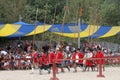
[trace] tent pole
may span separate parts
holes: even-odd
[[[19,22],[22,21],[22,18],[20,14],[19,17]],[[21,36],[19,36],[19,42],[21,40]]]
[[[80,48],[80,43],[81,45],[80,41],[80,37],[81,25],[82,13],[83,9],[82,11],[82,7],[80,7],[80,18],[78,20],[78,48]]]
[[[80,21],[80,17],[78,20],[78,48],[80,48],[80,23],[81,25]]]
[[[36,30],[37,25],[36,25],[38,13],[38,7],[36,11],[36,12],[35,25],[34,33],[33,38],[33,48],[35,48],[35,42]]]
[[[75,25],[77,29],[78,23],[77,25],[78,21],[78,15],[79,11],[77,7],[76,12],[76,24]],[[74,34],[74,47],[75,45],[75,39],[76,33],[77,31],[75,29]]]

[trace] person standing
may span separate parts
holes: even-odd
[[[76,61],[77,57],[76,58],[77,54],[76,50],[74,50],[71,57],[72,59],[72,63],[74,70],[74,72],[77,72],[77,64],[78,60],[77,59]]]
[[[9,57],[10,57],[11,69],[14,70],[15,57],[13,54],[13,52],[11,50]]]
[[[53,65],[53,62],[55,58],[55,54],[53,50],[49,50],[48,53],[48,59],[49,67],[50,71]]]
[[[93,58],[96,58],[97,50],[95,47],[92,52],[93,54],[92,59],[93,57],[92,64],[93,62],[92,68],[93,66],[93,71],[96,71],[97,61],[97,60]]]
[[[61,50],[58,48],[56,48],[56,49],[55,62],[58,68],[57,68],[56,69],[56,73],[58,73],[58,69],[59,67],[61,70],[61,72],[64,72],[64,70],[62,66],[62,62],[64,57]]]
[[[79,60],[82,59],[83,59],[84,55],[80,50],[78,47],[77,52],[77,54],[79,58],[78,63],[79,66],[83,67],[83,60]]]
[[[97,60],[97,70],[98,70],[99,65],[101,64],[102,65],[103,71],[105,71],[105,68],[104,68],[104,54],[102,50],[100,47],[97,47],[97,54],[96,54],[96,58],[100,58]],[[101,59],[100,59],[101,58]]]
[[[38,59],[39,67],[39,74],[42,75],[42,71],[43,69],[48,71],[48,75],[50,72],[49,66],[48,55],[42,52],[41,53],[41,57],[40,55]]]
[[[91,51],[89,50],[91,49],[87,49],[86,54],[85,52],[84,59],[86,60],[83,60],[83,64],[84,68],[83,71],[87,71],[85,70],[89,67],[91,67],[91,68],[93,72],[92,64],[92,60],[89,59],[92,58],[93,55]]]
[[[62,67],[69,69],[67,70],[70,71],[69,64],[70,64],[69,61],[71,60],[66,60],[70,58],[68,56],[69,52],[68,55],[65,51],[61,52],[63,53],[64,59],[62,62]]]
[[[33,49],[31,54],[32,58],[32,63],[31,67],[32,69],[32,73],[34,73],[34,68],[37,68],[38,66],[38,52],[34,49]]]

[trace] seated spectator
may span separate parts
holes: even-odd
[[[3,49],[1,49],[0,54],[7,55],[8,53]]]
[[[9,63],[10,62],[6,61],[4,63],[4,69],[7,70],[9,69]]]

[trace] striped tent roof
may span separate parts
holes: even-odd
[[[17,22],[13,24],[4,24],[0,25],[0,37],[16,37],[29,36],[31,35],[38,34],[42,33],[48,30],[51,26],[52,25],[39,25],[35,26],[35,25],[22,22]]]
[[[44,32],[48,30],[56,34],[57,34],[68,37],[74,38],[78,38],[78,31],[80,31],[80,37],[82,38],[86,37],[93,38],[101,38],[113,36],[119,33],[120,33],[120,26],[101,26],[93,25],[81,24],[80,26],[80,30],[77,24],[64,24],[64,27],[62,27],[62,24],[46,25],[45,25],[42,23],[37,22],[37,25],[36,26],[32,24],[30,24],[20,21],[21,22],[17,22],[12,24],[0,24],[0,37],[17,37],[28,36],[36,34],[39,34]]]
[[[62,30],[61,26],[62,28],[62,24],[57,24],[53,25],[50,29],[50,31],[55,33],[56,34],[62,35],[68,37],[74,38],[78,38],[78,32],[79,30],[80,32],[80,36],[81,38],[85,37],[94,38],[101,38],[113,36],[119,33],[120,31],[120,26],[104,26],[90,25],[84,24],[80,25],[80,31],[79,29],[79,27],[75,24],[65,24]]]

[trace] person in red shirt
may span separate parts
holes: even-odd
[[[31,54],[32,60],[32,66],[31,64],[32,69],[32,73],[34,73],[34,68],[37,68],[38,66],[38,52],[34,49],[33,49]]]
[[[93,52],[93,57],[92,55],[93,60],[92,61],[93,63],[92,68],[93,66],[93,71],[97,70],[95,69],[97,65],[97,60],[93,59],[96,58],[97,50],[98,49],[93,49],[92,54]]]
[[[101,49],[102,48],[97,47],[97,51],[96,58],[103,58],[103,59],[98,59],[97,62],[97,67],[101,64],[102,64],[103,72],[105,69],[103,65],[104,65],[104,55],[104,54]]]
[[[77,62],[76,57],[77,53],[76,50],[74,50],[71,57],[72,59],[72,63],[74,70],[74,72],[77,72]]]
[[[48,53],[48,60],[49,64],[52,64],[54,59],[55,59],[55,52],[54,54],[53,50],[49,50]]]
[[[55,54],[53,50],[49,50],[48,53],[48,60],[50,71],[53,63],[54,58],[55,60]]]
[[[48,60],[48,58],[47,54],[46,54],[42,52],[41,53],[41,57],[40,55],[38,59],[39,61],[39,72],[41,76],[42,72],[42,69],[47,70],[49,75],[50,72]]]
[[[68,69],[69,72],[70,70],[70,60],[67,59],[70,59],[70,53],[66,53],[65,51],[61,52],[63,53],[64,59],[62,62],[62,65],[63,67]]]
[[[84,56],[85,55],[81,52],[79,48],[77,50],[77,54],[79,58],[80,59],[82,59]],[[83,67],[83,60],[79,60],[78,61],[78,65],[82,67]]]
[[[83,62],[84,67],[83,72],[86,71],[87,67],[89,71],[89,68],[90,66],[93,71],[92,65],[92,63],[93,65],[92,60],[89,59],[91,59],[93,55],[90,49],[87,49],[85,54],[84,57],[85,61],[84,59]]]
[[[58,74],[58,68],[59,68],[61,68],[61,72],[64,72],[64,70],[62,66],[62,61],[64,60],[62,60],[64,57],[62,53],[59,48],[56,49],[55,62],[57,66],[56,71]]]

